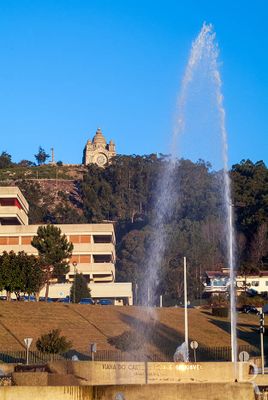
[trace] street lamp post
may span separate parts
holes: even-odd
[[[189,360],[189,347],[188,328],[188,308],[187,289],[187,282],[186,263],[186,257],[183,258],[184,262],[184,312],[185,330],[185,337],[186,353],[187,351],[186,358],[188,362]]]
[[[73,303],[77,302],[76,301],[76,281],[77,267],[76,269],[77,265],[77,262],[76,261],[72,261],[74,262],[72,263],[74,268],[74,274],[73,289]]]

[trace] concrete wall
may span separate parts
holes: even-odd
[[[148,384],[155,384],[186,383],[190,382],[205,383],[220,382],[224,383],[233,382],[236,380],[247,382],[253,377],[249,375],[250,368],[248,363],[238,363],[238,367],[235,372],[233,363],[227,362],[223,362],[215,363],[211,362],[197,363],[162,363],[124,362],[104,362],[98,361],[94,362],[82,361],[56,361],[48,364],[49,371],[59,374],[71,374],[80,378],[81,385],[105,385]]]
[[[47,386],[48,384],[48,373],[46,372],[13,372],[12,375],[12,380],[15,386]]]
[[[3,400],[93,400],[93,387],[65,386],[60,387],[38,386],[34,387],[20,386],[12,386],[8,387],[0,387],[0,399]]]
[[[191,384],[151,385],[106,386],[90,387],[74,387],[70,386],[56,387],[15,387],[0,387],[0,398],[4,400],[13,400],[17,399],[22,400],[115,400],[191,400],[195,399],[202,400],[254,400],[254,391],[252,385],[245,383],[233,383],[229,384],[219,383],[207,384],[189,383]]]
[[[216,383],[212,384],[204,384],[192,383],[190,384],[182,384],[178,385],[174,384],[168,385],[156,385],[150,386],[146,385],[138,386],[103,386],[94,388],[94,400],[165,400],[223,400],[254,400],[254,391],[252,385],[248,384],[235,383],[231,384]]]

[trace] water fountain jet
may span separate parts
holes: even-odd
[[[153,234],[149,250],[150,257],[148,261],[148,271],[146,287],[142,292],[150,291],[151,300],[158,284],[158,276],[166,247],[166,236],[165,225],[172,217],[174,210],[175,198],[174,194],[175,176],[175,171],[177,163],[177,145],[178,139],[185,129],[185,106],[189,89],[194,75],[198,66],[205,60],[208,73],[214,88],[214,93],[222,145],[223,177],[223,186],[224,208],[225,224],[226,228],[225,235],[228,252],[227,257],[227,262],[230,272],[230,296],[231,318],[231,335],[232,361],[236,363],[237,359],[236,314],[235,295],[235,271],[234,248],[233,213],[231,202],[231,184],[228,169],[228,156],[227,133],[225,119],[225,112],[223,104],[222,85],[218,64],[218,46],[215,39],[215,33],[211,24],[204,23],[202,28],[198,36],[192,45],[189,59],[186,67],[177,102],[177,109],[170,151],[171,155],[166,163],[163,174],[159,180],[157,189],[158,197],[155,205],[156,215],[153,225]],[[153,299],[151,304],[147,302],[147,306],[153,305]]]

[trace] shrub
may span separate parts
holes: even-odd
[[[44,353],[57,354],[66,352],[71,349],[72,343],[73,342],[66,340],[68,339],[64,336],[60,336],[60,331],[59,329],[55,329],[48,332],[49,333],[43,335],[39,338],[38,339],[36,343],[36,347],[40,352]]]
[[[228,293],[221,293],[217,295],[214,294],[211,299],[212,307],[229,307],[229,304]]]
[[[108,343],[114,346],[118,349],[122,351],[135,351],[140,350],[142,346],[144,341],[144,337],[141,337],[137,332],[133,331],[125,331],[120,335],[115,337],[111,337],[108,339]]]
[[[225,317],[227,318],[229,314],[229,308],[225,307],[213,307],[212,310],[212,315],[215,316],[221,317]]]
[[[268,302],[264,298],[258,295],[257,295],[253,297],[249,297],[246,293],[242,293],[242,294],[238,296],[237,300],[238,306],[243,307],[241,306],[248,305],[249,305],[257,307],[261,307]]]

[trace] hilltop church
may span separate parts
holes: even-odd
[[[94,137],[92,141],[88,140],[84,149],[83,158],[83,164],[86,165],[94,163],[101,167],[105,167],[109,163],[110,159],[116,155],[115,145],[112,140],[107,144],[105,137],[104,137],[100,128],[98,128]]]

